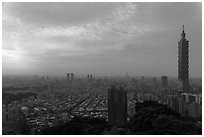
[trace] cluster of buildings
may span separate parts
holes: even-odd
[[[18,132],[21,132],[23,129],[25,124],[26,125],[30,128],[31,132],[31,134],[35,134],[39,133],[42,128],[55,126],[58,125],[65,123],[69,121],[74,117],[72,113],[71,113],[73,109],[83,102],[85,100],[90,97],[90,94],[81,94],[77,96],[69,95],[65,96],[64,99],[58,98],[59,97],[43,98],[37,98],[37,99],[32,97],[30,98],[26,98],[21,101],[14,101],[10,104],[8,106],[8,110],[6,110],[6,106],[4,104],[3,107],[3,111],[2,109],[3,115],[3,119],[6,118],[6,114],[8,114],[8,119],[4,119],[7,121],[13,121],[17,127],[13,128]]]
[[[166,103],[168,107],[174,111],[179,113],[185,116],[189,116],[196,119],[200,118],[202,115],[202,95],[200,94],[183,93],[182,93],[181,93],[178,95],[170,96],[167,98],[167,102]]]
[[[202,116],[202,95],[200,94],[193,94],[190,92],[189,85],[189,42],[185,37],[186,35],[184,31],[184,26],[183,24],[183,29],[181,34],[181,38],[179,42],[178,43],[178,78],[182,83],[182,92],[184,93],[179,93],[173,96],[169,96],[167,99],[167,103],[168,107],[175,111],[184,115],[190,116],[194,118],[198,118]]]
[[[157,95],[155,95],[151,92],[145,92],[144,76],[142,79],[138,87],[137,81],[134,80],[132,81],[133,85],[132,87],[135,92],[135,100],[139,102],[146,101],[150,101],[154,100],[160,102],[161,104],[165,104],[172,110],[181,114],[185,116],[189,116],[196,119],[197,118],[202,117],[202,95],[200,94],[193,94],[190,92],[189,83],[189,63],[188,65],[189,59],[188,51],[189,45],[188,47],[189,42],[185,37],[184,27],[183,25],[183,30],[181,34],[181,39],[178,43],[178,78],[182,83],[182,90],[181,88],[182,93],[180,92],[175,93],[177,94],[173,94],[169,92],[168,84],[168,80],[167,76],[162,76],[161,93],[160,97],[159,99]],[[120,87],[111,87],[108,91],[108,119],[111,124],[116,126],[121,125],[125,125],[127,120],[127,91]],[[156,83],[154,78],[152,83]],[[141,92],[137,93],[139,91],[137,90],[142,90]]]
[[[67,81],[72,80],[74,80],[74,73],[67,73]]]
[[[107,100],[105,96],[98,95],[94,95],[91,97],[87,100],[86,100],[82,103],[73,111],[74,115],[85,117],[91,117],[107,119]]]
[[[175,87],[174,83],[169,84],[167,76],[161,76],[161,82],[154,77],[146,82],[144,76],[140,80],[132,79],[131,81],[129,77],[122,79],[106,79],[108,78],[100,79],[95,79],[92,74],[88,74],[84,79],[80,79],[74,78],[74,73],[67,73],[65,82],[56,80],[55,82],[49,82],[50,78],[42,78],[43,82],[48,83],[48,88],[45,95],[38,96],[38,98],[27,98],[20,102],[15,101],[10,104],[7,111],[5,106],[3,104],[3,113],[2,117],[6,117],[17,120],[17,121],[24,120],[32,130],[32,134],[37,134],[43,127],[50,127],[70,121],[74,116],[89,117],[103,118],[110,122],[113,125],[120,126],[124,126],[129,118],[136,113],[135,106],[136,102],[151,101],[158,101],[159,103],[167,105],[172,110],[185,116],[189,116],[194,118],[198,118],[202,116],[202,94],[194,94],[190,93],[189,85],[188,58],[188,42],[185,38],[185,33],[183,29],[179,43],[179,58],[178,63],[179,73],[178,77],[182,82],[182,94],[170,87]],[[110,85],[116,85],[111,87]],[[175,93],[171,91],[176,91]]]

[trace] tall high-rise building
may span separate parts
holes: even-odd
[[[74,73],[71,73],[71,80],[75,79],[74,78]]]
[[[167,76],[162,76],[162,88],[167,88],[168,83],[168,79]]]
[[[143,75],[141,78],[140,85],[140,89],[144,94],[145,86],[146,88],[145,81],[145,77]]]
[[[184,25],[183,26],[183,30],[181,34],[181,39],[178,43],[178,79],[182,81],[182,86],[183,86],[182,88],[183,92],[189,92],[189,54],[188,56],[189,52],[189,41],[185,38]]]
[[[67,73],[67,81],[68,81],[70,77],[69,73]]]
[[[138,81],[137,80],[133,78],[132,81],[132,86],[135,93],[135,99],[137,99],[138,85]]]
[[[164,94],[166,94],[168,82],[168,80],[167,76],[162,76],[162,96],[161,94],[162,98],[162,102],[164,102]]]
[[[118,88],[117,88],[114,86],[113,86],[109,89],[108,90],[108,119],[110,123],[111,124],[115,126],[122,126],[126,125],[127,117],[127,93],[122,87]]]
[[[88,74],[87,77],[88,80],[92,80],[92,74]]]

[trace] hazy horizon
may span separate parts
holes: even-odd
[[[137,3],[80,3],[4,3],[2,7],[2,75],[58,75],[62,76],[68,73],[75,73],[75,75],[85,75],[90,74],[102,76],[125,76],[127,73],[131,76],[148,76],[159,77],[163,75],[170,77],[177,77],[177,65],[178,43],[182,30],[182,25],[185,25],[186,40],[189,40],[189,77],[202,77],[202,3]]]
[[[54,74],[50,74],[42,73],[40,74],[2,74],[2,76],[18,76],[16,77],[21,76],[37,76],[41,77],[42,76],[57,77],[64,77],[66,78],[67,73],[57,74],[59,75]],[[167,76],[169,78],[177,78],[178,80],[178,76],[174,76],[164,75],[166,74],[162,75],[157,75],[159,76],[153,75],[139,75],[131,74],[133,75],[128,74],[129,77],[139,77],[154,78],[152,77],[161,78],[163,76]],[[92,73],[93,77],[127,77],[127,74],[115,75],[95,74]],[[74,76],[81,77],[87,77],[88,74],[91,74],[89,73],[80,74],[78,73],[74,73]],[[194,77],[190,76],[189,78],[195,78],[202,79],[202,76],[198,77]]]

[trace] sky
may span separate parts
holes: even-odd
[[[66,75],[66,73],[73,73],[76,75],[85,75],[90,74],[102,76],[126,75],[127,74],[135,76],[160,76],[164,75],[177,77],[177,71],[178,41],[181,39],[182,25],[185,25],[186,38],[189,40],[189,73],[190,77],[202,77],[202,3],[133,3],[84,3],[80,2],[76,3],[16,3],[12,3],[3,3],[2,8],[2,71],[3,75],[35,74],[40,75]]]

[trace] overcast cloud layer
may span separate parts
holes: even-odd
[[[83,75],[91,73],[97,75],[124,75],[127,73],[131,75],[143,76],[159,76],[164,75],[173,76],[177,76],[177,52],[178,44],[183,23],[185,26],[186,36],[189,41],[190,51],[190,77],[201,77],[202,71],[202,17],[201,12],[202,10],[201,3],[3,3],[3,34],[3,47],[3,74],[43,74],[64,75],[68,72],[72,72],[76,74]]]

